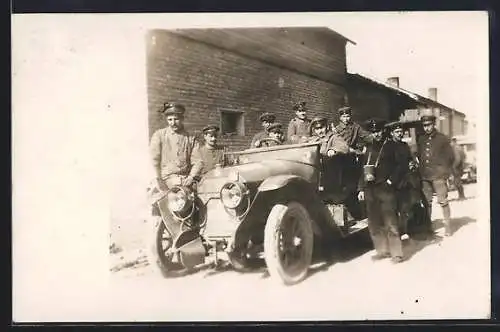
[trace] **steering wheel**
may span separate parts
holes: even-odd
[[[274,142],[278,144],[279,146],[280,144],[281,146],[282,142],[275,138],[269,137],[265,137],[260,140],[260,146],[258,147],[262,147],[263,142]]]

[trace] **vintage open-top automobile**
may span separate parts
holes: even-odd
[[[232,166],[214,168],[203,176],[197,187],[193,189],[177,186],[162,194],[156,202],[163,220],[155,226],[153,254],[158,267],[167,276],[186,269],[193,269],[201,265],[211,264],[216,266],[222,262],[229,262],[237,271],[251,268],[256,261],[263,258],[271,277],[287,284],[293,284],[305,279],[312,260],[313,251],[326,244],[367,228],[366,219],[351,220],[342,201],[349,195],[347,187],[340,181],[343,164],[339,155],[329,158],[321,156],[318,142],[295,145],[283,145],[261,148],[250,149],[230,154]]]

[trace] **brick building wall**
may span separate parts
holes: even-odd
[[[149,136],[157,129],[166,126],[158,110],[165,101],[174,101],[182,103],[186,106],[186,128],[193,133],[199,133],[202,127],[209,123],[220,125],[220,110],[243,112],[244,126],[244,136],[223,137],[222,142],[231,150],[237,150],[248,147],[252,136],[262,129],[258,120],[259,115],[267,111],[274,112],[277,116],[277,120],[286,127],[294,114],[292,107],[296,101],[305,100],[310,110],[308,115],[325,115],[331,120],[335,120],[335,110],[343,103],[345,91],[342,86],[324,81],[296,71],[278,67],[268,63],[210,45],[179,36],[170,32],[154,30],[147,37],[147,80],[148,84]]]

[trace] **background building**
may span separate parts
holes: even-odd
[[[177,101],[187,106],[186,127],[192,132],[198,132],[208,123],[221,125],[222,142],[232,150],[248,147],[252,136],[262,129],[257,118],[264,112],[274,112],[281,123],[286,127],[295,114],[292,107],[297,101],[306,101],[310,116],[323,115],[332,118],[332,110],[337,110],[344,102],[346,94],[345,86],[346,74],[346,44],[350,40],[327,28],[293,28],[202,29],[172,30],[151,30],[147,37],[147,67],[149,126],[149,136],[157,129],[165,125],[158,111],[165,101]]]
[[[186,128],[197,135],[206,124],[218,124],[221,128],[221,140],[231,151],[248,147],[251,137],[261,129],[258,117],[265,112],[273,112],[285,128],[294,116],[293,105],[299,101],[305,101],[309,109],[309,116],[324,115],[333,123],[338,123],[337,108],[347,104],[353,107],[353,119],[361,123],[371,117],[377,117],[389,120],[416,120],[423,114],[435,114],[438,119],[438,129],[448,135],[463,135],[466,129],[465,115],[438,102],[436,88],[430,88],[428,98],[403,89],[399,85],[399,77],[393,77],[384,82],[346,71],[346,44],[351,41],[331,29],[319,27],[294,27],[290,28],[257,28],[153,30],[147,34],[147,73],[149,121],[149,135],[166,124],[159,112],[164,102],[181,102],[187,107]]]

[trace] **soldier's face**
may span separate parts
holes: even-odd
[[[403,137],[403,130],[400,128],[396,128],[398,129],[394,129],[391,133],[392,138],[396,141],[401,141]]]
[[[372,133],[373,137],[376,141],[380,141],[382,139],[383,135],[383,131],[376,131],[378,132],[374,132]]]
[[[351,115],[349,114],[341,114],[340,117],[340,121],[345,124],[346,124],[350,123],[351,119]]]
[[[423,125],[423,129],[425,133],[429,134],[430,133],[434,130],[434,123],[430,122],[425,123],[421,124]]]
[[[278,131],[273,131],[269,133],[269,136],[272,138],[277,139],[279,140],[281,136],[281,133]]]
[[[296,116],[300,119],[305,119],[306,117],[306,111],[304,110],[298,110],[300,111],[296,111]]]
[[[314,131],[315,135],[322,137],[325,136],[326,132],[326,127],[324,126],[320,127],[318,127],[314,128]]]
[[[207,145],[208,144],[210,146],[215,146],[217,142],[218,135],[215,133],[208,133],[204,135],[204,139]]]
[[[169,115],[166,117],[167,125],[175,132],[179,131],[183,126],[183,118],[177,115]]]
[[[262,121],[262,125],[264,129],[268,128],[271,123],[272,122],[266,121]]]

